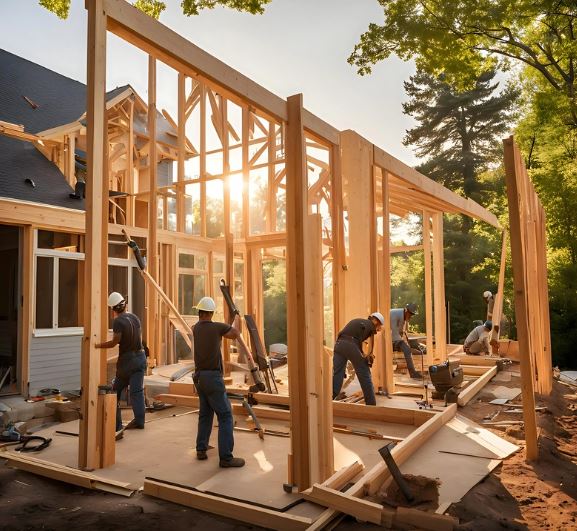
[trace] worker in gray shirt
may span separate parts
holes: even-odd
[[[484,324],[476,327],[471,331],[465,340],[464,345],[464,349],[465,353],[474,355],[489,354],[490,352],[490,335],[493,325],[491,321],[487,320]]]
[[[403,352],[409,372],[410,378],[422,378],[422,374],[415,369],[412,354],[412,350],[408,343],[407,329],[410,318],[418,313],[417,305],[413,303],[409,303],[403,308],[399,308],[391,309],[390,314],[390,319],[392,335],[393,350]]]

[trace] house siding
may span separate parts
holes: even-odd
[[[81,335],[73,335],[75,336],[32,337],[30,347],[29,390],[30,396],[35,396],[41,388],[55,388],[68,391],[81,389]]]

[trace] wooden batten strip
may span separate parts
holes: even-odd
[[[267,528],[284,531],[303,530],[310,526],[312,520],[307,518],[251,505],[243,502],[231,500],[189,489],[163,483],[154,479],[146,478],[144,484],[144,493],[151,496],[222,516]]]
[[[497,367],[493,366],[486,371],[483,375],[478,378],[472,383],[465,388],[458,396],[458,405],[462,407],[466,405],[484,386],[488,384],[491,379],[496,375],[497,371]]]

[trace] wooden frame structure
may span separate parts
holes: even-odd
[[[184,247],[223,252],[229,281],[235,252],[243,256],[246,309],[255,314],[260,328],[264,323],[257,255],[270,247],[286,247],[288,344],[294,354],[289,359],[291,410],[292,456],[289,474],[300,491],[333,472],[328,461],[317,465],[315,444],[329,439],[330,418],[318,423],[316,412],[327,411],[325,392],[319,397],[318,388],[329,390],[330,369],[323,362],[323,342],[349,319],[379,309],[386,314],[390,308],[388,219],[390,213],[425,212],[432,225],[431,259],[428,277],[427,316],[429,345],[434,331],[436,361],[446,358],[442,225],[443,212],[464,213],[499,227],[496,217],[469,199],[462,198],[421,175],[350,130],[341,133],[302,107],[302,95],[284,101],[121,0],[89,0],[89,25],[95,28],[89,35],[89,103],[87,128],[93,138],[101,135],[97,118],[104,114],[104,85],[106,29],[149,54],[148,149],[140,150],[148,159],[148,170],[134,179],[132,152],[127,152],[125,174],[126,211],[136,224],[146,230],[150,274],[157,280],[169,280],[164,263],[158,270],[159,242],[182,241]],[[156,179],[157,142],[153,142],[156,124],[155,73],[157,60],[178,71],[178,123],[172,122],[176,130],[176,175],[173,182],[161,187]],[[376,384],[388,392],[393,390],[391,343],[388,330],[377,346]],[[170,357],[160,351],[169,341],[151,326],[164,311],[153,294],[148,293],[147,338],[158,363]],[[94,202],[96,187],[108,185],[96,161],[106,159],[106,145],[90,142],[88,192]],[[93,242],[107,239],[105,223],[94,224],[103,217],[91,205],[87,210],[87,261],[98,255]],[[96,380],[96,371],[90,362],[96,354],[92,347],[94,334],[87,329],[84,355],[86,384]],[[224,222],[220,230],[210,224],[208,197],[222,200]],[[92,427],[94,391],[89,387],[84,399],[84,425]],[[94,297],[102,295],[106,282],[94,283],[94,269],[88,279]],[[187,217],[193,195],[199,198],[199,218]],[[267,196],[262,208],[255,208],[254,186]],[[333,299],[333,319],[329,322],[323,308],[328,297]],[[212,285],[214,274],[212,261],[208,265],[208,279]],[[199,124],[198,133],[188,131],[191,120]],[[311,274],[316,270],[324,271],[322,278]],[[81,438],[81,445],[87,446],[87,436]],[[242,200],[232,190],[242,190]],[[92,466],[89,457],[81,465]],[[260,218],[250,218],[256,210]],[[315,241],[310,254],[307,247]]]
[[[527,460],[534,460],[538,458],[537,434],[534,389],[543,394],[549,394],[552,389],[552,368],[547,279],[545,213],[527,173],[514,138],[504,139],[506,179],[510,219],[510,235],[515,294],[515,308],[522,382],[523,410],[527,448]]]

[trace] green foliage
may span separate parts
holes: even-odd
[[[267,347],[272,344],[277,343],[287,343],[286,282],[286,262],[283,260],[268,260],[263,263],[262,271],[263,285],[264,334],[264,340]]]
[[[182,0],[181,5],[183,14],[188,16],[197,15],[204,9],[213,9],[218,6],[225,7],[253,14],[264,14],[265,6],[273,0]],[[158,19],[160,15],[166,8],[166,4],[158,0],[136,0],[133,4],[134,6],[153,18]],[[39,0],[39,4],[55,14],[61,19],[65,19],[69,16],[70,0]]]
[[[166,8],[166,3],[156,0],[136,0],[133,5],[137,8],[153,18],[158,19],[160,15]]]
[[[460,0],[449,1],[378,0],[383,9],[384,21],[382,25],[372,23],[363,35],[349,58],[349,62],[357,67],[359,73],[363,75],[371,72],[372,66],[394,54],[404,60],[415,59],[418,69],[434,75],[444,72],[451,84],[462,89],[473,87],[481,74],[497,66],[503,71],[514,65],[528,65],[570,102],[570,120],[577,126],[577,88],[575,74],[577,55],[577,33],[574,28],[577,15],[577,2],[570,0]]]
[[[39,0],[39,4],[43,7],[47,9],[55,14],[62,19],[66,19],[68,16],[70,8],[70,0]]]
[[[222,6],[253,14],[260,14],[264,13],[265,6],[271,2],[271,0],[182,0],[181,5],[184,14],[188,16],[193,15],[198,15],[202,9],[212,9],[218,6]]]

